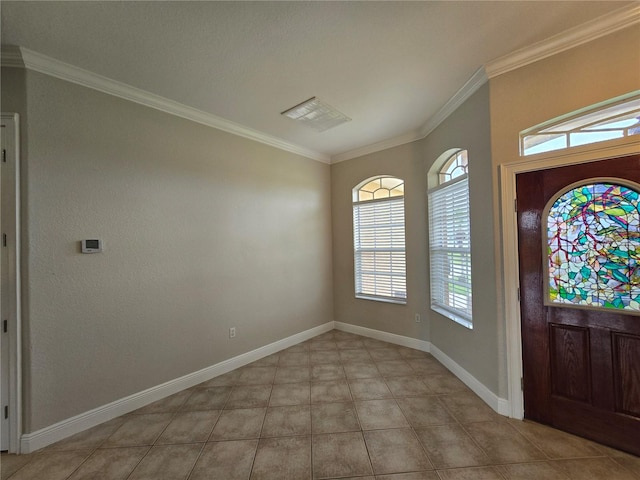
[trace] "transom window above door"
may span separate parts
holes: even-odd
[[[520,133],[520,151],[522,156],[530,155],[558,150],[636,135],[640,134],[640,92],[635,92],[622,98],[613,99],[607,102],[541,124]]]

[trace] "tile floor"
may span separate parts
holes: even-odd
[[[603,480],[640,480],[640,459],[535,423],[510,420],[496,414],[429,354],[340,331],[334,330],[234,371],[76,435],[28,456],[1,455],[1,480],[127,480],[309,480],[322,479],[399,480]]]

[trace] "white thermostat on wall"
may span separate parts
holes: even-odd
[[[81,241],[81,249],[82,253],[98,253],[102,252],[102,241],[99,239],[88,239]]]

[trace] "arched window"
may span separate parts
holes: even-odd
[[[467,150],[461,150],[451,155],[439,172],[439,184],[445,183],[468,173],[468,165]]]
[[[546,270],[548,274],[545,299],[546,305],[559,304],[572,306],[640,311],[640,234],[639,187],[624,181],[609,179],[594,179],[569,187],[550,200],[543,216],[543,225],[547,232]]]
[[[631,96],[619,97],[607,102],[573,114],[563,116],[524,131],[520,133],[521,152],[523,156],[563,149],[640,134],[640,94],[636,93]]]
[[[471,242],[470,235],[470,214],[468,180],[468,154],[466,150],[457,150],[450,154],[438,172],[439,185],[430,189],[428,195],[431,308],[468,328],[472,328]]]
[[[355,295],[359,298],[397,303],[406,303],[406,269],[405,246],[404,195],[404,180],[386,175],[367,179],[353,189],[354,260],[355,272]]]

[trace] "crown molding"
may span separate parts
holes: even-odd
[[[19,47],[11,45],[2,45],[0,52],[0,65],[3,67],[24,68],[24,65]]]
[[[635,4],[619,9],[544,40],[488,62],[485,67],[489,79],[525,66],[535,62],[597,39],[636,24],[640,22],[640,4]]]
[[[420,130],[421,138],[425,137],[433,131],[461,105],[468,99],[481,87],[489,80],[484,67],[480,67],[467,82],[426,122]]]
[[[60,61],[23,47],[2,47],[2,66],[19,66],[102,92],[211,127],[286,151],[328,164],[331,158],[327,155],[293,144],[286,141],[249,128],[211,114],[145,91],[129,85]],[[18,63],[17,58],[21,58],[22,62]],[[5,49],[8,55],[5,59]]]
[[[337,163],[405,144],[425,138],[429,134],[434,130],[462,104],[483,85],[488,81],[484,68],[480,67],[474,74],[431,118],[418,130],[399,136],[332,156],[331,160],[331,164]]]
[[[412,142],[421,139],[420,135],[418,131],[413,131],[406,134],[394,137],[372,144],[331,156],[331,164],[339,163],[348,160],[362,156],[391,148]]]
[[[426,137],[486,82],[490,79],[628,27],[640,22],[640,5],[633,4],[568,30],[563,33],[490,61],[483,66],[419,129],[396,137],[331,156],[299,146],[208,113],[142,90],[54,59],[22,47],[2,46],[0,59],[2,67],[23,67],[106,93],[264,144],[325,163],[337,163],[416,141]]]

